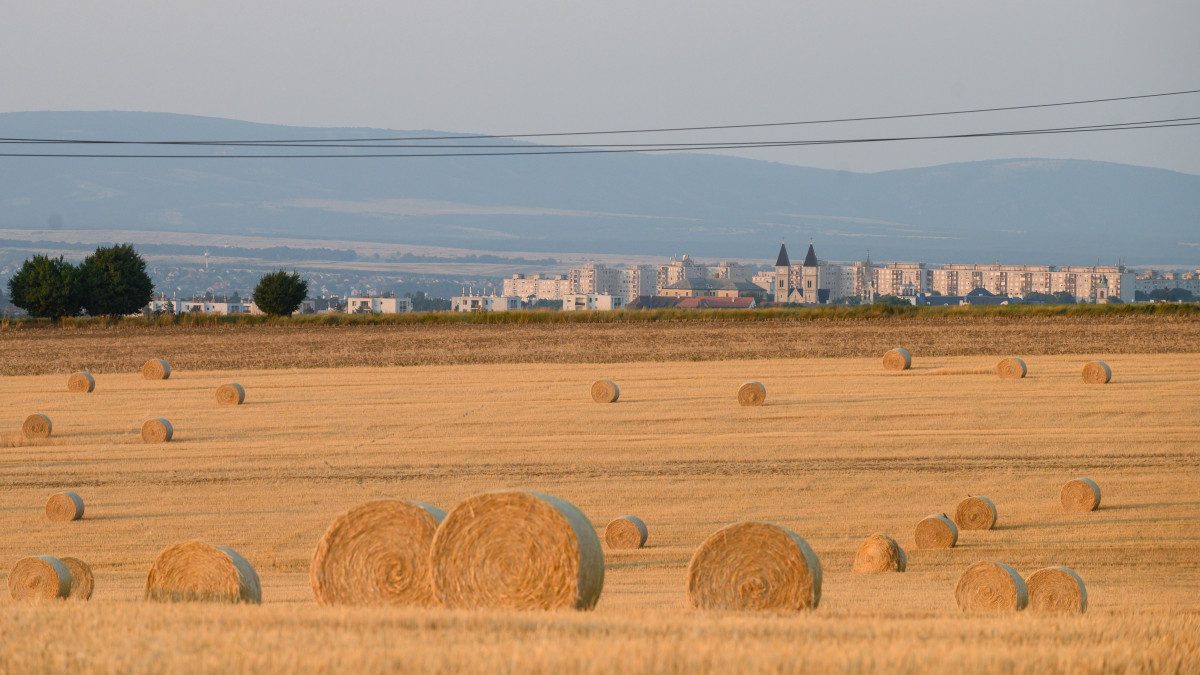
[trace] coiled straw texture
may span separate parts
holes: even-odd
[[[1064,567],[1049,567],[1037,571],[1025,581],[1028,589],[1030,610],[1042,613],[1084,613],[1087,608],[1087,593],[1083,580],[1073,571]]]
[[[981,496],[969,496],[958,504],[955,513],[954,520],[957,527],[963,530],[989,530],[994,527],[997,519],[997,513],[994,503],[988,498]]]
[[[215,392],[216,401],[220,404],[225,405],[239,405],[243,403],[245,399],[245,391],[241,384],[234,382],[220,385]]]
[[[168,602],[189,602],[193,601],[261,604],[262,599],[259,578],[253,567],[241,556],[232,549],[195,542],[186,542],[170,546],[158,554],[147,576],[145,596],[148,600]]]
[[[398,500],[379,500],[362,504],[337,517],[326,530],[315,549],[310,569],[310,581],[317,604],[362,606],[379,605],[414,606],[421,607],[435,604],[430,578],[430,554],[435,531],[446,513],[433,506],[419,502]]]
[[[1106,384],[1111,380],[1112,374],[1111,368],[1105,363],[1100,361],[1094,361],[1085,365],[1082,372],[1082,377],[1085,383],[1090,384]]]
[[[620,394],[618,386],[611,380],[597,380],[591,387],[590,393],[593,400],[598,403],[612,403],[618,400]]]
[[[74,492],[64,491],[52,495],[48,500],[45,506],[45,514],[50,522],[68,522],[82,519],[84,512],[84,503],[81,497]]]
[[[8,581],[9,594],[14,600],[35,603],[67,598],[70,592],[71,575],[67,567],[59,559],[48,556],[34,556],[21,559],[10,570]]]
[[[912,359],[911,354],[906,350],[902,348],[897,348],[886,352],[883,358],[883,365],[886,370],[890,370],[899,371],[911,369]]]
[[[22,434],[24,438],[32,440],[48,438],[51,434],[52,430],[52,424],[50,419],[45,414],[38,413],[27,416],[22,425]]]
[[[648,537],[648,531],[643,521],[635,516],[628,515],[619,517],[608,523],[605,529],[605,542],[610,549],[638,549],[643,547]]]
[[[68,391],[74,393],[89,393],[93,391],[95,387],[95,381],[92,375],[86,372],[81,371],[71,374],[68,379],[67,386]]]
[[[169,442],[173,436],[173,428],[169,421],[163,418],[152,418],[144,422],[141,427],[141,436],[144,442],[149,443],[160,443]]]
[[[171,373],[171,369],[168,363],[162,359],[151,359],[144,364],[142,368],[142,374],[144,379],[149,380],[164,380],[169,378]]]
[[[979,561],[969,566],[960,577],[955,589],[955,600],[962,611],[970,613],[1001,613],[1018,611],[1025,608],[1028,602],[1028,592],[1024,579],[1011,567],[1005,564],[991,561]]]
[[[692,608],[718,610],[797,610],[817,608],[820,600],[822,575],[819,559],[802,537],[783,527],[765,522],[745,521],[722,528],[706,539],[696,551],[688,567],[687,602]]]
[[[904,551],[896,541],[888,535],[876,533],[864,540],[857,551],[852,569],[853,573],[878,573],[894,571],[903,573],[906,569],[907,558]]]
[[[94,575],[89,565],[82,560],[72,557],[65,557],[60,559],[70,573],[71,581],[68,595],[68,599],[73,600],[85,601],[91,598],[94,588]]]
[[[1098,485],[1090,479],[1085,477],[1081,477],[1064,484],[1060,491],[1060,503],[1065,512],[1087,512],[1097,509],[1101,501],[1101,491]]]
[[[953,521],[944,514],[934,514],[924,518],[917,524],[915,532],[915,542],[918,549],[931,549],[950,548],[956,545],[959,531]]]
[[[996,365],[996,372],[1000,379],[1021,379],[1026,377],[1028,371],[1025,363],[1022,359],[1009,357],[1003,359]]]
[[[754,381],[749,381],[740,386],[737,397],[739,405],[744,406],[759,406],[764,404],[766,395],[765,388],[761,383]]]

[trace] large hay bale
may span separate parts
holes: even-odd
[[[219,386],[215,393],[216,400],[219,404],[226,405],[239,405],[243,403],[245,399],[245,392],[243,387],[239,384],[235,382],[231,382]]]
[[[605,542],[610,549],[638,549],[643,547],[648,537],[648,531],[644,522],[635,516],[626,515],[609,522],[605,529]]]
[[[534,492],[505,491],[476,495],[464,501],[448,513],[435,533],[431,555],[433,589],[437,601],[449,608],[557,609],[592,609],[601,595],[604,576],[603,552],[594,527],[578,509],[564,500]]]
[[[147,600],[178,602],[203,601],[237,603],[261,603],[261,589],[258,575],[254,569],[241,555],[226,547],[209,545],[192,541],[173,545],[163,550],[156,558],[147,576],[145,595]]]
[[[612,403],[617,401],[620,394],[618,386],[612,380],[597,380],[591,387],[590,393],[593,400],[598,403]]]
[[[65,491],[54,494],[50,497],[45,506],[45,512],[48,519],[52,522],[68,522],[82,519],[84,512],[84,503],[81,497],[74,492]]]
[[[1030,610],[1042,613],[1084,613],[1087,608],[1087,593],[1083,580],[1073,571],[1064,567],[1049,567],[1037,571],[1026,580]]]
[[[1025,608],[1028,602],[1028,592],[1024,579],[1011,567],[1005,564],[991,561],[979,561],[969,566],[960,577],[955,588],[955,600],[962,611],[970,613],[993,613],[1014,612]]]
[[[67,387],[68,391],[74,393],[89,393],[95,390],[95,381],[92,375],[83,371],[72,373],[68,378]]]
[[[958,534],[958,529],[952,520],[944,514],[934,514],[924,518],[917,524],[915,532],[915,542],[918,549],[929,549],[950,548],[956,545]]]
[[[1085,383],[1090,384],[1106,384],[1111,380],[1112,374],[1111,368],[1105,363],[1100,361],[1094,361],[1085,365],[1082,372],[1082,377]]]
[[[144,364],[142,368],[142,374],[144,379],[149,380],[164,380],[169,378],[171,373],[171,369],[168,363],[162,359],[151,359]]]
[[[59,559],[67,568],[70,574],[71,580],[68,599],[84,601],[91,599],[94,588],[94,575],[89,565],[82,560],[72,557],[66,557]]]
[[[26,439],[44,439],[50,437],[52,430],[52,423],[48,416],[40,413],[34,413],[26,418],[23,423],[21,428],[22,434]]]
[[[431,547],[437,526],[445,517],[445,512],[433,506],[415,501],[379,500],[361,504],[337,517],[326,530],[316,547],[310,568],[310,583],[318,605],[374,605],[429,606],[435,603],[429,575]]]
[[[907,557],[904,551],[896,541],[888,535],[877,533],[867,538],[858,548],[852,570],[856,573],[877,573],[893,571],[902,572],[906,570]]]
[[[741,385],[738,391],[737,400],[741,406],[759,406],[763,404],[766,396],[765,387],[760,383],[756,381],[750,381]]]
[[[1081,477],[1072,480],[1062,486],[1060,493],[1060,502],[1064,511],[1069,512],[1087,512],[1097,509],[1101,501],[1101,491],[1098,485],[1090,479],[1085,477]]]
[[[883,358],[883,365],[886,370],[903,371],[911,368],[912,358],[910,353],[901,347],[887,351]]]
[[[1009,357],[1002,359],[996,366],[996,372],[1000,379],[1021,379],[1026,377],[1028,371],[1025,363],[1022,359]]]
[[[989,530],[993,528],[997,519],[997,513],[994,503],[988,498],[981,496],[968,496],[957,505],[954,520],[958,528],[965,530]]]
[[[144,442],[149,443],[160,443],[169,442],[173,436],[173,428],[170,422],[163,418],[152,418],[144,422],[141,427],[141,436]]]
[[[709,536],[696,551],[688,567],[687,601],[692,608],[720,610],[796,610],[817,608],[820,600],[822,575],[819,559],[802,537],[783,527],[765,522],[747,521],[727,526]]]
[[[11,568],[8,579],[9,594],[15,601],[42,602],[58,599],[65,599],[70,595],[71,575],[67,567],[59,559],[48,556],[34,556],[21,559]]]

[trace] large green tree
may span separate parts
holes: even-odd
[[[21,268],[8,282],[10,303],[23,309],[32,316],[56,319],[69,316],[77,316],[81,311],[81,290],[79,270],[61,257],[52,258],[39,254],[24,262]]]
[[[146,272],[145,262],[130,243],[106,247],[100,247],[83,261],[80,267],[84,309],[93,316],[119,316],[138,313],[151,301],[153,293],[153,284]]]
[[[276,272],[268,273],[261,278],[256,287],[253,294],[253,301],[261,311],[270,315],[283,316],[289,315],[295,312],[307,295],[308,287],[308,282],[300,277],[296,272],[289,273],[281,269]]]

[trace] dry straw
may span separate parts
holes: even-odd
[[[754,381],[750,381],[741,385],[738,391],[737,400],[741,406],[759,406],[764,403],[766,395],[765,388],[761,383]]]
[[[996,366],[996,372],[1000,379],[1021,379],[1026,377],[1028,371],[1025,363],[1021,358],[1003,358]]]
[[[934,514],[924,518],[917,524],[915,532],[915,542],[918,549],[929,549],[950,548],[956,545],[959,531],[953,521],[944,514]]]
[[[142,368],[142,374],[144,379],[149,380],[164,380],[169,378],[171,373],[170,365],[164,359],[151,359],[144,364]]]
[[[68,599],[85,601],[91,598],[94,588],[94,575],[89,565],[82,560],[72,557],[65,557],[60,559],[69,572],[71,579]]]
[[[638,549],[643,547],[648,537],[648,531],[644,522],[635,516],[626,515],[609,522],[605,529],[605,542],[610,549]]]
[[[1087,593],[1083,580],[1073,571],[1064,567],[1049,567],[1037,571],[1026,580],[1028,591],[1030,610],[1042,613],[1084,613],[1087,608]]]
[[[67,388],[69,392],[78,393],[89,393],[95,390],[95,381],[92,375],[83,371],[73,373],[68,377]]]
[[[893,538],[884,534],[876,533],[864,540],[857,551],[852,571],[856,573],[877,573],[894,571],[901,572],[906,571],[907,558],[905,552]]]
[[[620,393],[618,386],[612,380],[597,380],[591,387],[590,393],[593,400],[598,403],[612,403],[618,400]]]
[[[898,371],[907,370],[911,368],[912,361],[911,354],[906,350],[902,348],[898,348],[888,351],[883,358],[883,365],[886,370],[893,370]]]
[[[1090,384],[1106,384],[1111,380],[1112,374],[1111,368],[1105,363],[1100,361],[1094,361],[1085,365],[1082,372],[1082,377],[1085,383]]]
[[[70,592],[71,582],[71,574],[63,562],[56,558],[48,556],[34,556],[21,559],[10,570],[8,581],[9,594],[14,600],[29,602],[41,602],[67,598]]]
[[[215,392],[216,401],[220,404],[225,405],[239,405],[243,403],[245,399],[245,392],[243,387],[239,384],[235,382],[220,385]]]
[[[45,512],[48,519],[52,522],[68,522],[82,519],[84,512],[84,503],[81,497],[74,492],[64,491],[52,495],[48,500],[45,506]]]
[[[534,492],[506,491],[476,495],[464,501],[448,513],[435,534],[431,555],[433,590],[438,601],[448,608],[551,609],[592,609],[598,601],[604,581],[603,551],[594,527],[578,509],[564,500]]]
[[[177,602],[200,601],[239,603],[261,603],[261,588],[257,573],[247,561],[232,549],[195,542],[186,542],[173,545],[160,552],[148,573],[145,594],[147,600]]]
[[[1062,486],[1060,493],[1060,502],[1064,511],[1069,512],[1087,512],[1097,509],[1101,501],[1101,491],[1098,485],[1090,479],[1085,477],[1081,477],[1072,480]]]
[[[969,566],[960,577],[955,589],[955,600],[962,611],[970,613],[1001,613],[1018,611],[1025,608],[1030,597],[1024,580],[1012,567],[1005,564],[991,561],[979,561]]]
[[[820,602],[822,573],[819,559],[802,537],[783,527],[765,522],[747,521],[727,526],[708,537],[696,551],[688,567],[687,602],[692,608],[719,610],[790,610],[815,609]]]
[[[445,517],[445,512],[433,506],[415,501],[379,500],[362,504],[337,517],[326,530],[315,549],[310,569],[310,582],[318,605],[376,605],[429,606],[435,604],[429,576],[431,547],[437,526]]]
[[[141,436],[144,442],[149,443],[162,443],[170,441],[173,436],[173,428],[170,422],[163,418],[152,418],[144,422],[141,427]]]
[[[954,521],[958,528],[965,530],[989,530],[994,527],[997,519],[997,513],[994,503],[988,498],[981,496],[969,496],[958,504],[955,512]]]
[[[22,435],[27,439],[44,439],[50,437],[52,430],[52,424],[50,419],[45,414],[38,413],[27,416],[22,425]]]

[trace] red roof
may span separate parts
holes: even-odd
[[[753,307],[755,302],[753,297],[726,298],[724,297],[690,297],[681,299],[675,306],[679,308],[694,309],[748,309]]]

